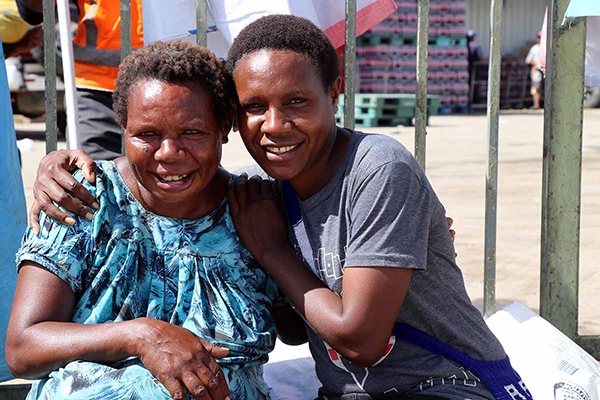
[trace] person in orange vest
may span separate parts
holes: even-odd
[[[77,88],[77,100],[79,116],[79,140],[78,147],[84,150],[95,159],[111,160],[121,155],[121,131],[115,120],[116,116],[112,108],[112,94],[120,60],[120,13],[119,2],[102,0],[77,0],[79,15],[77,33],[73,41],[75,64],[75,80]],[[42,7],[42,0],[16,0],[21,17],[31,25],[37,25],[43,22]],[[142,0],[132,0],[132,48],[143,47]]]

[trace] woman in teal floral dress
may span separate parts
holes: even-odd
[[[281,300],[277,287],[240,242],[231,219],[225,196],[230,174],[219,166],[222,146],[231,127],[230,81],[222,64],[208,50],[182,42],[152,44],[134,53],[122,64],[114,94],[117,117],[124,130],[126,155],[112,162],[99,162],[94,177],[80,171],[74,175],[98,200],[95,213],[87,218],[75,217],[69,226],[58,224],[42,213],[39,235],[29,230],[18,254],[19,278],[8,332],[7,351],[9,365],[14,375],[42,379],[35,382],[28,399],[110,399],[222,398],[255,399],[268,398],[268,388],[262,378],[262,367],[275,343],[276,331],[270,312]]]

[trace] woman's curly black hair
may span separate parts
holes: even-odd
[[[214,54],[207,49],[181,40],[164,42],[155,42],[136,51],[126,58],[120,66],[113,96],[113,108],[116,114],[116,122],[124,128],[127,124],[127,111],[128,101],[133,88],[140,82],[152,80],[175,84],[194,82],[200,83],[212,100],[212,106],[214,114],[219,121],[225,118],[230,118],[235,97],[233,83],[224,61],[218,60]]]
[[[245,55],[264,49],[283,50],[290,50],[304,55],[315,68],[320,75],[325,88],[329,89],[339,76],[338,56],[333,46],[323,31],[307,19],[290,15],[270,15],[258,19],[243,29],[235,39],[228,53],[228,62],[231,74],[235,71],[236,65]]]

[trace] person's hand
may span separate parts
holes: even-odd
[[[98,209],[99,205],[96,198],[79,182],[69,173],[77,168],[82,169],[85,179],[91,183],[95,183],[95,172],[96,164],[86,153],[80,150],[60,150],[52,152],[44,157],[39,164],[33,190],[35,200],[29,212],[29,224],[35,234],[39,234],[39,215],[42,210],[51,218],[66,225],[72,225],[76,222],[70,215],[60,210],[53,202],[57,203],[66,210],[88,220],[92,220],[92,209]],[[79,201],[71,196],[76,196]]]
[[[454,229],[451,229],[454,221],[453,220],[451,217],[447,217],[447,222],[452,241],[454,244],[456,233]],[[456,258],[458,254],[455,251],[455,256]]]
[[[15,50],[15,54],[27,53],[33,49],[41,46],[43,41],[43,34],[42,25],[31,28],[20,41],[16,43]]]
[[[141,318],[138,320],[142,325],[140,337],[135,346],[138,350],[136,352],[146,368],[164,385],[175,400],[186,398],[185,389],[196,399],[228,400],[230,395],[224,374],[214,358],[223,358],[229,353],[229,349],[216,346],[196,335],[187,329],[159,320],[148,318]]]
[[[235,183],[230,180],[227,194],[232,217],[240,238],[245,246],[260,263],[268,253],[290,245],[288,238],[288,226],[284,210],[278,195],[272,183],[257,176],[247,179],[247,174],[242,174]]]
[[[451,236],[453,242],[454,242],[456,233],[454,229],[451,229],[453,225],[454,220],[450,217],[447,217],[447,225],[448,223],[449,232]]]

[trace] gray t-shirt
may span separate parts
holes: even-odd
[[[408,292],[396,321],[408,324],[477,359],[498,360],[506,357],[502,346],[488,328],[479,312],[472,304],[467,294],[461,272],[455,261],[455,253],[445,216],[445,211],[424,174],[409,151],[395,139],[381,135],[353,132],[344,161],[335,176],[328,185],[316,194],[300,203],[306,237],[291,237],[315,273],[330,289],[341,295],[344,269],[354,267],[383,267],[410,268],[414,270]],[[473,398],[493,398],[484,387],[468,388],[469,383],[477,378],[449,360],[398,339],[382,361],[365,369],[352,364],[339,355],[308,328],[310,348],[316,363],[317,374],[325,392],[331,395],[364,391],[372,394],[403,393],[433,378],[456,382],[454,389],[462,385]]]

